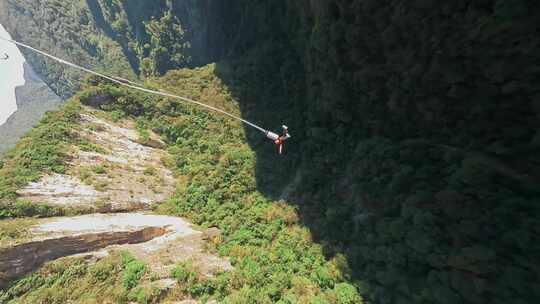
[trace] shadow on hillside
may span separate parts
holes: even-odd
[[[97,0],[86,0],[88,6],[94,19],[94,21],[98,27],[104,31],[107,36],[117,42],[121,46],[123,54],[127,59],[133,71],[137,74],[139,73],[139,64],[135,53],[127,47],[127,43],[121,40],[122,36],[117,34],[113,29],[109,23],[105,20],[102,9],[100,5]]]
[[[277,156],[271,142],[253,128],[246,128],[249,144],[257,156],[256,171],[257,189],[267,197],[277,201],[286,195],[286,201],[298,208],[301,221],[312,233],[314,241],[322,245],[328,258],[340,253],[346,256],[353,280],[368,282],[370,289],[360,292],[375,302],[388,303],[399,302],[474,303],[492,299],[526,302],[538,297],[530,286],[518,291],[516,287],[539,282],[535,270],[539,249],[532,240],[537,233],[530,223],[538,222],[538,119],[537,76],[531,68],[538,60],[537,53],[521,44],[533,41],[539,12],[537,4],[522,2],[521,9],[499,3],[464,6],[458,3],[419,9],[416,5],[395,4],[409,10],[410,16],[424,16],[422,28],[416,28],[418,18],[412,18],[404,26],[391,20],[382,21],[394,4],[388,1],[379,8],[365,6],[363,15],[351,15],[349,21],[356,19],[345,36],[356,33],[358,42],[329,48],[328,42],[340,40],[343,25],[331,13],[303,31],[281,30],[277,19],[293,20],[295,16],[272,18],[289,12],[279,7],[267,6],[258,11],[271,17],[248,21],[237,30],[239,39],[232,44],[233,54],[242,54],[242,58],[217,65],[216,72],[238,102],[243,117],[275,132],[279,132],[281,124],[287,124],[293,137],[284,156]],[[387,33],[411,31],[403,41]],[[498,287],[473,290],[468,288],[480,283]],[[371,36],[380,21],[388,29]],[[303,44],[307,43],[306,54],[294,54]],[[452,14],[452,19],[431,18],[442,14]],[[507,269],[519,269],[520,276],[515,276]],[[512,58],[510,66],[498,58]]]
[[[474,255],[467,252],[470,248],[482,248],[489,263],[501,269],[516,266],[513,260],[517,255],[528,261],[536,261],[534,251],[519,244],[518,238],[503,238],[506,232],[513,230],[529,231],[530,227],[523,219],[527,213],[533,219],[537,213],[538,175],[532,168],[537,162],[532,157],[539,146],[520,146],[488,128],[489,135],[509,143],[508,160],[494,154],[492,150],[482,148],[482,138],[474,138],[468,130],[488,126],[494,121],[509,125],[525,134],[534,134],[528,120],[537,122],[537,118],[513,105],[495,112],[493,117],[471,118],[459,129],[452,130],[450,134],[455,142],[469,142],[477,146],[476,150],[453,146],[443,130],[413,132],[406,137],[384,141],[372,155],[361,155],[367,160],[378,161],[372,175],[374,182],[361,184],[349,179],[346,172],[362,168],[346,167],[355,155],[347,141],[359,138],[325,135],[339,132],[324,132],[335,128],[335,121],[315,109],[317,96],[307,95],[305,75],[309,72],[303,70],[300,57],[287,47],[264,45],[240,59],[217,64],[216,73],[238,102],[243,117],[275,132],[279,132],[281,124],[287,124],[293,137],[288,143],[285,156],[278,156],[271,142],[255,129],[246,127],[248,142],[257,156],[256,177],[258,190],[270,199],[279,200],[285,196],[287,202],[297,207],[302,222],[311,232],[315,241],[323,246],[327,259],[342,253],[347,259],[352,281],[368,281],[373,288],[361,292],[369,298],[387,298],[418,295],[419,290],[427,294],[433,286],[440,288],[454,288],[449,281],[431,282],[432,274],[439,270],[437,262],[430,260],[438,250],[453,259],[470,259],[475,268],[485,262],[476,262]],[[377,222],[361,237],[377,239],[368,244],[359,242],[356,236],[356,215],[362,215],[361,208],[378,208],[382,210]],[[465,294],[468,286],[477,282],[465,270],[452,269],[451,273],[465,282],[440,302],[452,302],[459,292]],[[499,278],[490,277],[486,280],[508,287],[512,284],[522,285],[536,279],[530,274],[531,279],[512,279],[516,283],[498,282]],[[455,231],[452,225],[459,220],[478,226]],[[350,188],[359,188],[363,185],[384,184],[378,189],[349,189],[342,187],[341,182],[349,183]],[[395,278],[403,279],[403,286],[412,286],[411,290],[403,292],[392,287],[399,284]],[[390,231],[386,219],[399,220],[396,231]],[[391,131],[399,131],[398,126],[417,126],[402,119]],[[370,193],[381,201],[373,202],[368,196],[358,195],[360,191]],[[418,246],[424,240],[434,243],[429,249]],[[297,187],[304,192],[288,196],[290,190]],[[400,268],[393,268],[397,259],[406,260]],[[345,128],[354,130],[355,116]],[[473,108],[454,106],[469,114]],[[379,119],[393,127],[394,119]],[[334,111],[334,95],[328,103],[333,107],[325,112]],[[515,161],[520,154],[527,162]],[[303,179],[299,182],[295,179],[299,171]],[[427,214],[432,222],[421,220]],[[477,295],[486,296],[486,292],[478,290]],[[533,57],[523,57],[523,62],[527,62]],[[522,293],[530,297],[530,289]],[[495,116],[503,111],[507,116]],[[309,187],[302,187],[302,183],[309,183]],[[342,228],[350,223],[353,228]],[[393,239],[393,232],[400,236]],[[520,164],[527,163],[528,169]],[[525,267],[520,270],[527,274]]]
[[[241,70],[243,64],[237,63],[220,63],[216,65],[216,73],[229,88],[232,94],[239,103],[243,117],[259,125],[263,128],[279,134],[283,131],[281,126],[285,124],[291,129],[292,138],[286,142],[284,155],[278,155],[276,147],[259,130],[246,126],[245,130],[251,147],[257,154],[257,165],[256,169],[258,189],[273,199],[279,199],[281,195],[281,190],[291,181],[300,162],[301,150],[300,145],[305,138],[304,129],[299,107],[303,103],[300,101],[296,102],[284,95],[284,91],[276,83],[282,80],[269,75],[264,75],[256,71]],[[236,78],[239,74],[241,78]]]
[[[304,72],[299,59],[293,54],[275,52],[277,57],[264,56],[236,61],[221,62],[216,65],[216,74],[229,89],[231,93],[238,102],[244,118],[276,133],[281,133],[281,124],[286,124],[290,130],[292,137],[286,144],[284,155],[278,155],[275,147],[262,133],[251,127],[245,127],[249,145],[256,154],[256,173],[257,189],[268,198],[277,201],[283,199],[297,208],[302,224],[310,230],[315,242],[321,244],[328,260],[339,254],[343,254],[350,262],[354,258],[347,249],[347,244],[340,243],[344,235],[338,235],[340,229],[334,229],[336,218],[325,219],[326,203],[324,198],[312,193],[294,193],[297,186],[303,182],[299,179],[300,175],[305,179],[317,180],[325,189],[332,189],[338,181],[335,173],[327,172],[319,165],[325,159],[317,159],[316,163],[310,164],[313,155],[321,155],[317,147],[312,145],[318,139],[309,133],[312,127],[305,124],[309,120],[307,108],[309,107],[304,89],[305,83]],[[354,271],[353,265],[349,263],[348,268],[352,270],[351,277],[352,281],[366,280],[361,273]],[[307,176],[305,168],[311,169]],[[364,290],[363,295],[371,292]],[[284,65],[275,65],[281,61]],[[316,171],[318,174],[308,175]]]

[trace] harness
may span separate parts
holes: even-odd
[[[266,133],[267,138],[273,141],[274,143],[278,148],[278,153],[281,155],[283,153],[284,143],[287,139],[291,138],[291,136],[288,132],[288,127],[284,125],[283,127],[282,125],[283,130],[283,134],[280,136],[274,132],[268,131]]]

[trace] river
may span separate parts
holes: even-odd
[[[0,58],[4,58],[6,53],[9,57],[9,59],[5,60],[0,59],[0,125],[4,124],[7,120],[17,109],[17,103],[15,91],[16,87],[21,86],[25,84],[24,71],[24,66],[25,60],[22,54],[16,46],[10,43],[0,40]],[[6,38],[12,38],[0,23],[0,36]]]

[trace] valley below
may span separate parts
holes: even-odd
[[[8,56],[7,60],[0,60],[0,93],[2,97],[0,104],[0,156],[15,146],[16,142],[28,132],[40,121],[46,111],[54,110],[60,105],[61,100],[41,79],[26,61],[23,55],[15,45],[0,39],[0,56]],[[10,39],[11,37],[4,27],[0,24],[0,36],[4,38]]]

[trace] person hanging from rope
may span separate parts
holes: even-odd
[[[2,60],[8,60],[9,59],[9,55],[6,53],[4,53],[4,58],[0,58]]]
[[[283,153],[284,143],[287,139],[291,138],[291,136],[288,131],[288,127],[284,125],[282,126],[283,130],[283,134],[280,136],[277,134],[267,130],[266,134],[267,138],[273,141],[276,146],[277,146],[278,152],[281,155]]]
[[[149,94],[178,99],[184,102],[193,104],[222,114],[231,118],[239,121],[265,134],[267,138],[271,139],[277,147],[279,155],[283,153],[284,146],[284,142],[291,137],[288,131],[288,127],[284,125],[283,128],[283,133],[281,136],[265,129],[258,125],[252,122],[213,106],[185,97],[176,95],[159,90],[154,90],[141,86],[135,82],[122,78],[101,73],[84,67],[55,56],[41,50],[32,47],[23,43],[9,39],[0,36],[0,40],[8,42],[29,50],[41,55],[49,58],[69,67],[85,72],[110,81],[119,85],[135,90]],[[5,61],[10,57],[6,54]]]

